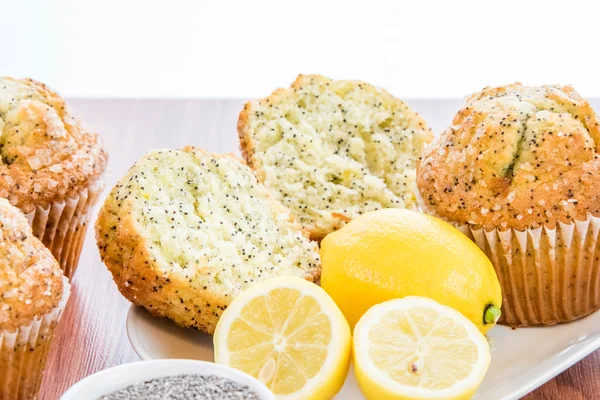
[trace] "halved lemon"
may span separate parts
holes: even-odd
[[[429,298],[417,297],[406,297],[389,301],[373,306],[361,318],[355,328],[353,342],[355,371],[361,390],[367,399],[387,400],[393,399],[471,399],[485,376],[490,363],[490,352],[487,340],[474,324],[460,313]]]
[[[249,373],[264,383],[278,399],[293,400],[331,399],[341,388],[348,372],[351,355],[351,331],[345,318],[335,303],[321,287],[302,279],[290,277],[283,277],[269,280],[253,286],[236,297],[220,318],[214,335],[215,361]]]

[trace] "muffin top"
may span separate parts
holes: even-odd
[[[32,211],[38,205],[45,207],[53,201],[59,201],[74,194],[100,175],[105,169],[107,158],[98,135],[86,131],[72,113],[63,99],[44,85],[31,79],[19,80],[0,76],[0,196],[5,198],[26,213]]]
[[[456,222],[480,225],[487,229],[498,228],[502,229],[513,228],[521,230],[543,226],[554,227],[557,221],[566,222],[585,219],[588,214],[600,217],[600,121],[591,106],[570,86],[561,87],[556,85],[529,87],[516,84],[487,89],[467,97],[466,106],[457,113],[452,123],[425,152],[417,168],[417,184],[426,209],[442,217]]]
[[[26,218],[18,209],[10,205],[6,199],[0,199],[0,331],[6,330],[12,331],[20,326],[31,323],[35,317],[49,312],[58,305],[63,293],[62,271],[49,250],[34,236]]]

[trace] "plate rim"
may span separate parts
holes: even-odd
[[[581,345],[581,347],[561,362],[552,366],[546,372],[542,373],[528,384],[523,385],[518,389],[510,393],[509,397],[505,397],[506,400],[519,399],[535,390],[559,375],[587,356],[600,349],[600,335],[598,337],[585,344]]]
[[[520,387],[503,396],[501,400],[517,400],[538,388],[600,348],[600,335],[584,344],[582,344],[579,348],[559,363],[553,365],[545,371],[537,376],[529,382],[519,386]],[[140,334],[134,332],[133,321],[143,318],[141,312],[146,313],[152,318],[159,318],[152,315],[143,307],[131,304],[126,317],[126,332],[130,343],[133,349],[142,360],[156,360],[157,358],[152,357],[140,342],[134,338]]]
[[[126,322],[126,332],[129,342],[135,353],[139,356],[141,360],[145,361],[158,359],[150,356],[141,344],[143,342],[140,340],[134,340],[133,337],[139,334],[135,333],[132,327],[132,320],[139,319],[142,317],[138,313],[138,309],[141,309],[147,312],[145,308],[141,306],[138,306],[132,303],[129,308],[127,313]]]

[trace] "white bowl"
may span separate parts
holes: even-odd
[[[260,400],[275,400],[274,395],[259,381],[253,377],[241,371],[222,365],[203,361],[176,359],[166,359],[162,360],[140,361],[121,365],[98,372],[83,379],[74,385],[61,396],[60,400],[79,400],[83,399],[96,400],[102,396],[107,395],[136,383],[162,377],[184,374],[214,375],[226,378],[247,386],[257,394]]]

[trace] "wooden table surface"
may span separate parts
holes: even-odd
[[[213,152],[234,152],[239,155],[236,130],[237,116],[244,102],[238,100],[121,100],[73,99],[70,104],[89,128],[101,133],[110,157],[106,180],[108,191],[134,162],[150,149],[162,147],[178,148],[189,144],[205,148]],[[89,230],[73,284],[72,294],[56,335],[48,362],[39,400],[56,400],[73,384],[87,375],[120,364],[139,360],[128,341],[125,329],[125,321],[129,303],[119,293],[98,255],[92,230]],[[599,350],[524,398],[528,400],[565,399],[574,400],[600,399],[600,352]],[[461,104],[459,100],[417,100],[408,102],[424,116],[436,133],[441,132]],[[600,111],[600,101],[594,104]]]

